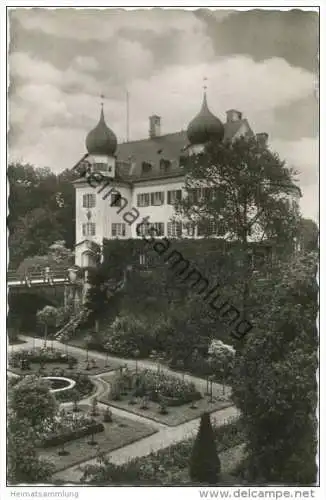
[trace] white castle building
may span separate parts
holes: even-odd
[[[118,144],[115,134],[106,124],[102,105],[99,123],[87,136],[86,141],[87,154],[79,161],[76,167],[87,165],[88,171],[99,174],[109,181],[104,185],[92,185],[82,176],[74,182],[76,193],[76,265],[83,267],[92,265],[94,257],[94,248],[101,247],[104,238],[109,239],[118,238],[122,239],[139,238],[149,229],[149,224],[155,227],[157,236],[172,238],[186,237],[195,238],[203,237],[200,227],[190,226],[171,220],[174,214],[174,205],[184,194],[184,174],[182,168],[182,161],[185,156],[199,153],[208,141],[231,141],[241,136],[253,136],[254,134],[248,122],[239,111],[233,109],[226,112],[225,124],[209,110],[205,91],[201,109],[188,125],[187,130],[161,135],[161,117],[154,115],[149,118],[149,138]],[[210,236],[223,236],[213,223],[210,232]],[[256,136],[265,143],[269,135],[261,133]],[[144,219],[150,222],[138,225]]]

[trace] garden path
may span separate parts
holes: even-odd
[[[185,381],[192,382],[197,386],[199,391],[204,393],[206,390],[206,380],[202,378],[194,376],[195,375],[186,374],[172,370],[164,365],[159,365],[158,361],[146,360],[138,360],[138,365],[139,369],[146,369],[157,370],[159,366],[163,369],[165,373],[175,376],[179,378],[184,378]],[[53,347],[61,349],[73,355],[85,356],[85,349],[64,344],[58,341],[53,341]],[[135,369],[135,360],[110,356],[108,358],[108,362],[120,363],[129,367],[127,368]],[[33,345],[33,338],[22,335],[19,337],[24,340],[26,343],[12,346],[13,350],[30,349]],[[89,358],[102,359],[106,359],[106,355],[95,351],[89,351]],[[222,385],[213,381],[213,391],[221,393],[222,391]],[[35,344],[38,348],[43,345],[43,340],[36,338],[35,340]],[[230,396],[232,390],[227,386],[225,386],[225,392],[226,396]]]
[[[123,410],[111,407],[112,413],[118,416],[123,416],[127,418],[149,423],[156,428],[158,432],[114,451],[110,455],[110,459],[117,464],[121,464],[126,462],[133,458],[142,457],[190,437],[196,433],[200,422],[200,418],[193,419],[178,426],[172,427],[159,423]],[[76,466],[71,467],[54,475],[53,479],[60,480],[67,483],[74,483],[78,482],[81,476],[80,467],[90,464],[94,464],[97,461],[93,459]],[[230,419],[236,419],[239,415],[238,408],[232,406],[211,413],[212,422],[216,426],[221,426]],[[205,392],[206,388],[206,380],[188,374],[184,375],[180,372],[176,372],[168,368],[164,367],[165,372],[191,382],[195,383],[200,391]],[[96,385],[96,392],[91,396],[83,400],[82,403],[90,403],[91,399],[95,396],[99,397],[103,392],[107,390],[108,384],[101,377],[102,374],[90,376]],[[42,340],[20,335],[26,343],[13,346],[9,349],[16,350],[32,348],[33,344],[38,347],[44,345]],[[156,370],[158,367],[158,363],[154,361],[142,360],[138,360],[138,366],[140,370],[146,368]],[[114,361],[126,365],[130,368],[135,368],[135,361],[121,358],[109,357],[108,361]],[[82,355],[85,356],[85,350],[81,348],[72,346],[68,346],[68,353],[78,356]],[[105,359],[107,355],[95,352],[90,352],[88,357],[98,359]],[[54,340],[53,348],[66,349],[66,345]],[[222,392],[222,388],[221,384],[213,383],[213,391]],[[225,393],[230,395],[230,388],[226,387]],[[69,407],[72,403],[63,403],[64,406]],[[99,402],[99,406],[106,407]],[[223,453],[220,458],[223,460]]]

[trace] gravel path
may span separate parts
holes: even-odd
[[[149,424],[153,427],[157,428],[158,432],[112,452],[109,457],[115,464],[122,464],[133,458],[142,457],[190,437],[196,433],[200,421],[199,417],[175,427],[171,427],[157,422],[150,421],[146,418],[123,410],[111,407],[112,413],[118,416],[122,416]],[[231,419],[235,419],[239,416],[239,412],[236,407],[233,406],[211,413],[212,422],[216,426],[221,426]],[[80,465],[71,467],[54,475],[53,479],[59,479],[66,483],[73,483],[78,482],[81,476]],[[165,372],[194,383],[202,393],[206,391],[206,381],[200,378],[190,375],[184,375],[164,367]],[[89,403],[94,395],[98,397],[108,389],[108,383],[101,378],[105,373],[97,375],[90,375],[97,388],[95,394],[88,398],[84,399],[81,403]],[[13,346],[10,350],[28,349],[32,347],[33,341],[32,337],[20,336],[26,343]],[[159,363],[146,360],[138,360],[138,366],[141,370],[146,368],[156,370]],[[109,361],[114,361],[126,365],[132,369],[135,365],[135,361],[121,358],[109,357]],[[85,351],[81,348],[72,346],[68,346],[68,352],[73,355],[84,355]],[[94,352],[89,353],[90,358],[102,359],[106,358],[105,354]],[[221,384],[213,383],[213,393],[222,392],[222,388]],[[66,349],[66,345],[54,340],[53,344],[54,348]],[[38,347],[43,345],[42,339],[35,339],[35,345]],[[97,462],[93,459],[83,463],[82,465],[91,464]],[[226,387],[225,394],[230,395],[230,388]],[[73,403],[63,403],[64,407],[69,407]]]

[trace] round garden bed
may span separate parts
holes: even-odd
[[[63,391],[69,390],[75,387],[76,383],[77,382],[69,378],[56,376],[44,376],[46,377],[41,377],[46,380],[50,383],[51,387],[50,392],[55,393]]]

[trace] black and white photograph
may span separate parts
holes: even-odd
[[[32,496],[88,499],[87,487],[96,488],[97,498],[120,498],[126,486],[141,498],[157,495],[178,495],[177,486],[187,498],[221,497],[321,498],[320,437],[321,356],[319,341],[320,237],[319,140],[320,10],[318,6],[232,6],[119,7],[30,3],[6,4],[7,49],[1,48],[7,80],[2,112],[4,120],[3,165],[3,238],[6,284],[2,300],[7,333],[2,340],[2,375],[5,442],[2,442],[4,499]]]

